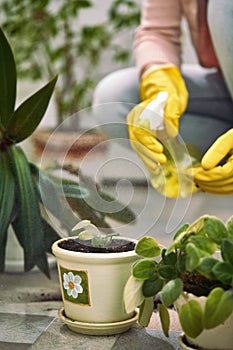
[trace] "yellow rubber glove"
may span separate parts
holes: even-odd
[[[205,154],[203,158],[201,163],[202,167],[191,169],[193,170],[194,180],[198,187],[205,192],[216,194],[229,194],[233,193],[233,129],[230,130],[218,138]],[[218,165],[221,160],[227,156],[229,155],[224,165]]]
[[[169,134],[174,136],[177,134],[179,125],[179,119],[187,107],[188,94],[185,83],[178,68],[174,66],[167,66],[162,68],[154,70],[143,76],[140,85],[140,95],[142,102],[133,108],[127,117],[129,136],[132,147],[144,163],[151,174],[157,173],[157,163],[163,164],[168,160],[163,152],[163,146],[149,130],[140,126],[140,115],[149,103],[157,97],[158,93],[164,91],[168,93],[168,98],[164,110],[165,126]]]

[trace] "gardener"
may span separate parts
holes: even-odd
[[[227,0],[192,0],[143,0],[142,5],[141,23],[136,32],[134,42],[134,54],[136,62],[136,67],[122,69],[110,74],[99,83],[94,94],[94,106],[98,105],[102,108],[96,108],[96,117],[101,124],[106,124],[109,136],[115,138],[129,137],[134,149],[149,171],[153,173],[156,162],[163,163],[167,161],[161,143],[138,126],[139,121],[138,114],[139,110],[146,107],[150,101],[156,98],[159,92],[164,91],[168,92],[168,97],[164,111],[164,117],[182,137],[184,141],[197,147],[203,154],[209,149],[202,161],[202,168],[195,169],[194,180],[203,191],[214,193],[226,194],[233,193],[233,155],[229,158],[225,157],[222,166],[217,166],[220,160],[233,150],[233,105],[232,101],[233,93],[233,0]],[[181,31],[181,24],[183,16],[187,20],[193,45],[196,51],[200,65],[181,65],[181,46],[182,42]],[[113,104],[108,102],[119,102]]]

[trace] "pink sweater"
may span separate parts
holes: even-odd
[[[140,72],[152,64],[164,65],[165,64],[172,64],[179,67],[181,63],[181,40],[182,36],[181,29],[181,20],[184,15],[187,20],[193,45],[197,52],[198,56],[201,62],[199,49],[197,51],[199,31],[198,26],[198,0],[143,0],[142,5],[141,23],[137,30],[136,29],[134,44],[134,55]],[[208,46],[205,41],[205,45]]]

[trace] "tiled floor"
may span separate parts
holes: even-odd
[[[39,315],[22,314],[0,313],[0,327],[1,331],[0,338],[0,346],[5,345],[8,349],[12,348],[13,349],[19,345],[26,348],[30,345],[35,343],[42,333],[46,332],[46,330],[54,320],[52,317]]]
[[[42,350],[101,350],[108,350],[112,349],[117,350],[150,350],[153,348],[164,350],[172,350],[177,349],[177,338],[180,332],[173,330],[168,339],[164,337],[156,320],[153,322],[157,330],[148,328],[144,329],[140,328],[136,325],[130,330],[119,335],[105,336],[92,336],[84,335],[73,332],[58,318],[57,313],[62,306],[61,300],[58,300],[59,287],[56,268],[53,268],[51,281],[38,272],[22,273],[5,273],[0,275],[0,350],[19,350],[23,349]],[[173,329],[177,329],[176,323]],[[33,291],[32,296],[29,291]]]

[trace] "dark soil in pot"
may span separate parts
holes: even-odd
[[[122,252],[133,251],[135,247],[135,243],[133,242],[122,239],[114,239],[105,247],[96,247],[91,245],[91,240],[86,240],[84,245],[84,241],[77,238],[73,239],[68,239],[61,242],[58,245],[60,248],[72,251],[87,253],[118,253]]]
[[[184,275],[182,279],[184,284],[184,290],[189,293],[191,293],[197,296],[208,296],[211,290],[217,287],[222,287],[224,290],[224,286],[218,281],[210,280],[203,276],[199,274],[195,273],[188,273]]]

